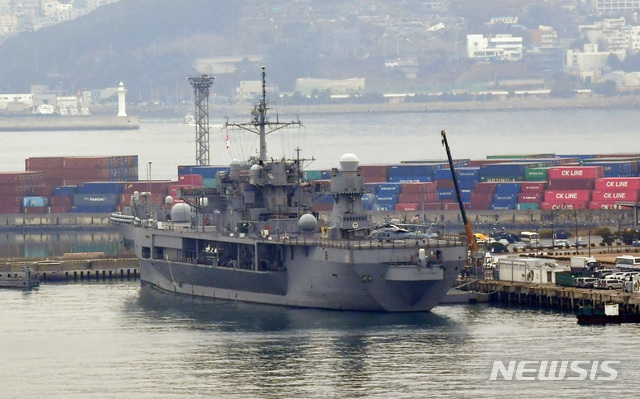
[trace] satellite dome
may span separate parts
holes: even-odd
[[[357,171],[359,164],[359,160],[357,156],[353,154],[349,153],[347,153],[342,156],[340,160],[341,170],[347,172],[353,172]]]
[[[173,205],[174,201],[173,197],[169,195],[165,199],[165,204],[169,205]]]
[[[241,162],[240,161],[236,159],[232,159],[232,160],[230,163],[230,169],[233,170],[240,170],[241,166]]]
[[[171,209],[171,220],[175,223],[185,223],[191,221],[191,208],[188,204],[184,203],[179,203],[174,205]]]
[[[317,226],[317,220],[313,215],[309,214],[305,214],[300,217],[300,218],[298,222],[298,225],[301,232],[309,233],[314,232]]]

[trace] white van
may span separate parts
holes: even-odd
[[[523,242],[527,242],[538,243],[540,238],[538,233],[534,232],[530,232],[524,231],[519,234],[519,236]]]
[[[628,255],[624,255],[616,257],[616,265],[615,267],[621,270],[636,269],[640,270],[640,257]]]

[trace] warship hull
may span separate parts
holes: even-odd
[[[237,267],[238,263],[222,265],[215,261],[199,261],[197,257],[187,260],[171,255],[180,252],[180,248],[171,248],[171,236],[156,233],[139,227],[140,232],[135,239],[137,251],[152,243],[162,243],[164,259],[147,259],[140,255],[140,276],[142,284],[164,291],[189,296],[298,307],[368,311],[405,312],[427,311],[436,306],[446,294],[467,259],[466,247],[462,246],[448,246],[440,240],[429,243],[389,243],[373,242],[351,246],[343,242],[316,242],[303,245],[281,240],[247,243],[247,239],[217,238],[212,241],[212,235],[202,235],[209,246],[224,242],[227,249],[237,245],[255,249],[250,256],[253,260],[247,268]],[[282,263],[278,268],[263,269],[272,260],[256,257],[255,253],[264,253],[262,246],[273,247]],[[438,253],[438,262],[431,265],[421,265],[417,263],[419,247]],[[174,243],[182,244],[181,240]]]

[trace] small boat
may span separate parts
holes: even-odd
[[[592,307],[580,307],[577,317],[577,323],[581,325],[596,325],[609,324],[632,323],[640,323],[640,314],[630,313],[624,314],[620,314],[619,309],[619,304],[615,303],[606,303],[604,310],[599,309],[595,309]]]
[[[35,271],[28,267],[23,267],[20,272],[0,272],[0,288],[31,288],[39,286],[39,276]]]
[[[183,118],[183,123],[187,125],[194,126],[196,125],[196,119],[194,115],[192,114],[186,114]]]

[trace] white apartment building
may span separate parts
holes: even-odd
[[[607,59],[612,54],[616,55],[620,60],[624,60],[626,56],[626,51],[607,51],[599,52],[597,44],[585,44],[582,51],[571,49],[567,50],[566,64],[567,72],[579,76],[586,81],[588,79],[594,82],[598,81],[602,75],[602,71],[607,69]]]
[[[494,59],[510,61],[520,61],[523,57],[523,50],[522,37],[514,37],[509,34],[499,34],[492,38],[486,38],[480,34],[467,35],[467,53],[469,58],[484,60]]]
[[[618,12],[625,11],[631,11],[640,9],[640,0],[595,0],[595,6],[597,14],[605,14]]]

